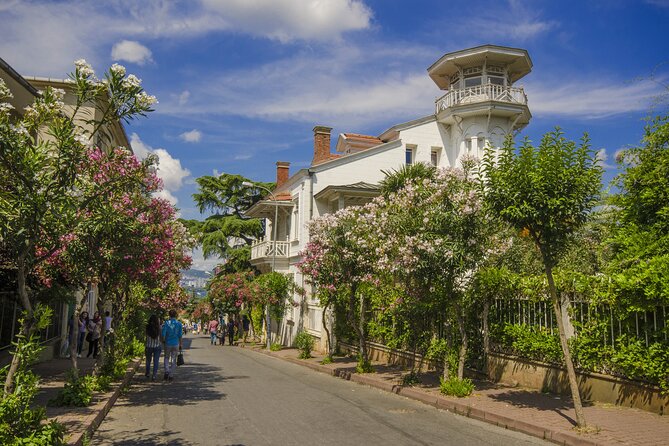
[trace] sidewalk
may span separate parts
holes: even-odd
[[[669,445],[669,417],[634,409],[616,406],[595,404],[584,407],[585,416],[589,426],[596,427],[596,432],[580,434],[573,429],[575,416],[570,399],[541,393],[533,390],[507,387],[483,381],[475,381],[476,389],[473,395],[467,398],[446,397],[440,394],[438,376],[436,372],[421,374],[421,384],[410,387],[401,386],[401,376],[407,372],[401,368],[374,362],[375,374],[355,374],[356,359],[336,357],[334,364],[320,365],[323,355],[306,360],[297,359],[298,349],[286,349],[276,352],[268,352],[258,347],[248,346],[256,351],[289,361],[322,372],[424,402],[429,405],[547,440],[558,444],[591,446],[600,445]]]
[[[86,438],[90,438],[116,400],[119,395],[134,373],[136,368],[139,364],[138,360],[131,362],[128,367],[125,377],[121,382],[113,383],[111,391],[104,393],[94,393],[91,405],[84,407],[49,407],[47,404],[50,399],[54,398],[64,386],[67,371],[72,367],[70,359],[56,358],[33,365],[32,370],[40,376],[40,390],[35,401],[36,405],[46,406],[48,419],[55,419],[67,428],[65,439],[69,445],[83,445]],[[94,359],[78,358],[79,371],[86,374],[92,372],[94,365]]]

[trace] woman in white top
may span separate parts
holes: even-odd
[[[146,339],[145,348],[146,368],[145,375],[148,380],[152,358],[153,360],[153,372],[150,378],[155,381],[157,376],[158,367],[161,350],[161,341],[160,339],[161,329],[158,317],[154,314],[152,314],[149,319],[146,328]]]

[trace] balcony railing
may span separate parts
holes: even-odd
[[[270,259],[274,254],[274,248],[275,244],[273,241],[266,240],[262,241],[257,241],[252,244],[251,260],[266,258]],[[290,243],[283,241],[276,241],[276,258],[288,258],[290,251]]]
[[[449,90],[445,95],[436,100],[436,114],[453,106],[489,101],[496,101],[527,105],[527,97],[522,88],[504,86],[491,84],[482,85],[460,89]]]

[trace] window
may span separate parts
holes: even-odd
[[[479,74],[478,76],[466,77],[464,82],[464,86],[465,88],[477,86],[481,85],[482,81],[482,78]]]
[[[431,149],[431,164],[436,167],[439,163],[439,161],[441,149],[435,147]]]
[[[464,86],[465,88],[477,86],[482,84],[482,67],[473,67],[467,68],[463,70],[464,78]]]
[[[405,160],[406,164],[408,165],[413,164],[414,160],[415,151],[415,147],[411,147],[407,146],[405,154],[406,159]]]
[[[499,85],[503,86],[504,84],[504,76],[488,75],[488,82],[495,85]]]

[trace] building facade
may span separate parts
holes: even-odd
[[[322,329],[322,311],[306,278],[297,269],[296,264],[301,260],[300,253],[310,238],[305,224],[310,220],[349,206],[363,205],[379,194],[379,182],[385,178],[384,172],[396,170],[405,164],[426,163],[440,168],[457,167],[465,154],[481,157],[486,146],[500,148],[507,136],[529,124],[531,116],[523,88],[514,84],[531,71],[532,63],[527,50],[493,45],[485,45],[446,54],[428,68],[428,74],[444,93],[435,103],[434,114],[391,127],[378,136],[343,133],[337,136],[336,153],[331,153],[331,127],[319,126],[314,127],[314,152],[311,166],[289,175],[289,162],[277,162],[276,186],[270,199],[259,202],[247,211],[247,216],[266,219],[266,236],[252,245],[251,262],[262,272],[274,270],[291,276],[297,284],[307,290],[306,298],[296,295],[292,298],[298,305],[289,307],[282,321],[273,321],[271,331],[277,341],[290,345],[298,331],[305,330],[320,340],[323,348]]]

